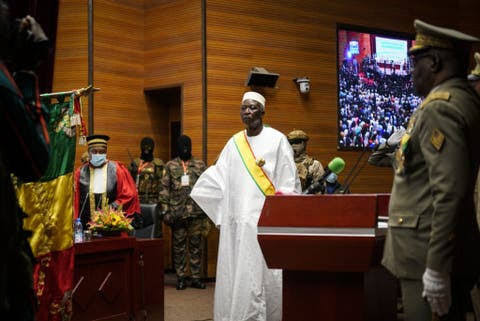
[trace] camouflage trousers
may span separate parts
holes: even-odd
[[[173,259],[177,277],[182,278],[186,276],[187,272],[187,247],[188,247],[190,259],[190,269],[192,278],[200,278],[202,255],[203,240],[202,233],[204,218],[191,218],[193,219],[188,219],[175,224],[172,228],[173,240]]]

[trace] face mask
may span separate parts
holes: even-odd
[[[178,142],[178,153],[180,158],[185,161],[190,159],[192,155],[191,154],[191,139],[187,136],[183,135],[179,137]]]
[[[90,162],[93,166],[98,167],[105,163],[106,161],[106,154],[92,154],[92,156]]]
[[[333,172],[329,174],[326,179],[327,182],[332,184],[336,182],[338,177],[334,172]]]

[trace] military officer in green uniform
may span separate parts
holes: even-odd
[[[301,183],[302,191],[304,191],[314,182],[320,179],[324,173],[324,169],[321,163],[317,160],[307,154],[306,151],[307,142],[309,139],[308,135],[302,130],[293,130],[286,136],[291,145],[294,152],[294,160],[296,164],[297,170]]]
[[[475,68],[474,68],[468,76],[468,80],[479,96],[480,96],[480,52],[475,52],[474,57],[476,64]],[[474,195],[476,207],[477,217],[477,222],[479,222],[480,224],[480,203],[479,201],[480,197],[479,193],[480,175],[478,175],[477,178],[477,182],[475,186],[475,191]]]
[[[480,160],[480,149],[477,144],[480,131],[480,99],[467,81],[469,46],[480,39],[449,29],[434,26],[416,19],[414,25],[417,32],[416,41],[409,51],[413,65],[412,77],[415,91],[425,99],[412,116],[396,151],[394,163],[395,172],[389,207],[389,225],[382,264],[400,280],[406,321],[431,320],[436,317],[445,320],[464,320],[470,301],[469,293],[480,272],[479,256],[480,234],[476,223],[473,198],[473,191]]]
[[[154,204],[159,203],[159,199],[160,189],[162,188],[161,181],[162,177],[166,174],[166,168],[164,163],[160,158],[155,158],[153,154],[154,148],[154,142],[152,138],[148,137],[144,137],[140,142],[141,153],[140,157],[133,160],[129,167],[129,170],[136,184],[140,203],[143,204]],[[162,237],[162,220],[159,214],[166,208],[160,203],[156,215],[158,216],[156,225],[154,228],[154,237]]]
[[[166,207],[163,218],[165,223],[172,227],[173,239],[173,259],[177,277],[177,290],[182,290],[186,288],[185,278],[187,274],[187,246],[189,251],[191,277],[192,277],[191,287],[201,289],[205,289],[205,284],[201,281],[200,277],[202,258],[203,238],[209,232],[209,224],[207,216],[190,197],[191,190],[198,178],[206,168],[204,161],[194,158],[191,154],[191,139],[185,135],[181,135],[178,140],[178,146],[179,156],[169,161],[166,165],[167,173],[161,178],[162,188],[160,192],[160,201]]]

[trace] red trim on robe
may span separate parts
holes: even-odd
[[[120,205],[122,205],[122,209],[127,215],[131,215],[135,213],[140,214],[140,204],[136,187],[136,185],[128,169],[121,163],[117,161],[112,161],[116,163],[117,183],[117,193],[115,202]]]

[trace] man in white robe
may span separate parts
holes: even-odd
[[[263,126],[262,119],[265,112],[265,97],[255,92],[246,92],[243,98],[240,114],[246,130],[237,134],[229,140],[220,155],[215,165],[210,167],[201,175],[192,191],[191,196],[220,229],[214,308],[214,321],[267,321],[282,320],[282,277],[281,270],[268,269],[257,239],[257,225],[266,196],[276,192],[290,193],[302,191],[293,157],[293,151],[286,137],[275,129]],[[243,138],[246,148],[254,158],[253,168],[247,169],[248,162],[241,153],[238,138]],[[259,181],[255,181],[255,170],[263,172],[265,181],[270,182],[270,189],[265,189]]]

